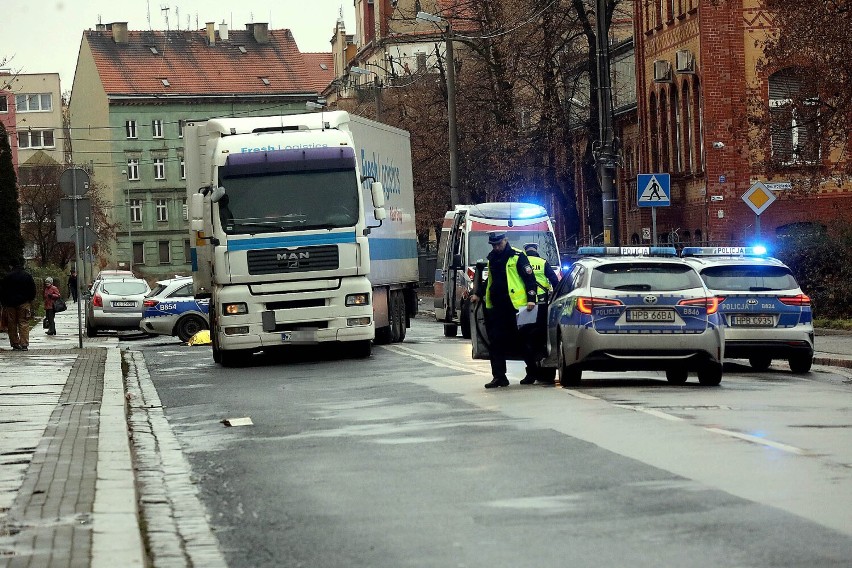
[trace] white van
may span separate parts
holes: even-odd
[[[556,273],[560,275],[560,257],[551,220],[545,208],[534,204],[515,202],[492,202],[473,205],[457,205],[454,210],[446,212],[439,241],[434,287],[436,320],[444,323],[444,336],[455,337],[460,326],[463,338],[471,338],[468,296],[471,290],[477,261],[485,260],[492,248],[488,243],[488,231],[506,231],[510,246],[521,250],[525,243],[536,242],[539,246],[539,254],[546,259]]]

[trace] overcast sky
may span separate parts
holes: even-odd
[[[341,7],[348,34],[355,34],[353,0],[95,0],[0,0],[3,24],[2,40],[0,44],[0,60],[9,59],[5,66],[15,72],[30,73],[59,72],[63,91],[71,90],[82,33],[85,29],[94,29],[98,22],[127,21],[130,30],[202,29],[207,21],[226,22],[230,29],[244,30],[248,22],[268,22],[271,29],[290,28],[301,51],[306,52],[330,51],[330,41]]]

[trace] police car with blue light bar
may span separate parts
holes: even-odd
[[[725,326],[725,354],[727,358],[748,359],[754,370],[763,371],[769,368],[773,359],[786,359],[793,373],[807,373],[811,368],[814,352],[814,336],[810,298],[802,291],[789,268],[781,261],[768,256],[765,247],[685,247],[681,253],[684,260],[696,268],[710,291],[719,298],[719,310]]]
[[[718,385],[722,379],[724,348],[724,328],[720,324],[716,298],[708,290],[693,266],[677,256],[676,249],[668,247],[581,247],[578,251],[580,257],[556,289],[548,311],[548,355],[541,366],[558,368],[562,388],[579,385],[584,370],[603,371],[664,370],[669,382],[679,384],[687,381],[689,372],[696,372],[701,385]]]

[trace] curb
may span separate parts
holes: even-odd
[[[813,362],[815,364],[819,365],[839,367],[846,368],[852,368],[852,359],[827,357],[815,356]]]

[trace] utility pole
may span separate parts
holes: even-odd
[[[449,147],[450,191],[451,205],[453,209],[460,203],[458,184],[458,148],[456,112],[455,66],[452,25],[450,20],[445,20],[447,24],[446,33],[446,48],[448,123]]]
[[[611,81],[608,37],[606,25],[606,0],[597,0],[596,19],[596,38],[599,128],[599,140],[595,157],[602,198],[603,234],[605,246],[618,243],[617,226],[614,216],[615,203],[614,176],[617,161],[614,146],[614,134],[611,101]]]

